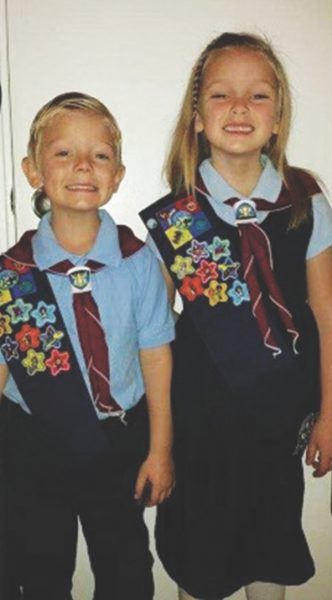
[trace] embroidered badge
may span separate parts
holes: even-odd
[[[158,225],[157,221],[155,221],[157,220],[152,218],[147,221],[147,225],[148,229],[155,229]]]
[[[193,237],[189,230],[184,230],[178,229],[175,227],[171,227],[165,231],[165,233],[170,242],[172,246],[176,249],[191,241]]]
[[[240,200],[234,204],[235,218],[237,224],[243,224],[257,222],[257,215],[255,202],[251,200]]]
[[[4,267],[8,269],[16,271],[19,273],[24,273],[30,270],[29,266],[19,262],[13,260],[8,258],[5,258],[3,262]]]
[[[6,334],[11,334],[13,330],[10,324],[10,317],[1,313],[0,314],[0,337],[1,337]]]
[[[201,242],[197,241],[199,240],[193,239],[190,246],[186,251],[187,254],[191,256],[193,261],[195,264],[199,263],[201,259],[205,258],[209,258],[210,254],[208,247],[208,243],[205,241]]]
[[[37,352],[33,349],[29,349],[26,356],[22,361],[22,365],[25,367],[29,376],[33,376],[39,372],[43,372],[46,370],[45,359],[45,354],[42,352]]]
[[[235,280],[237,281],[234,281],[232,287],[229,289],[228,294],[231,298],[233,303],[236,307],[243,303],[242,302],[246,301],[250,301],[250,298],[248,288],[246,284],[247,283],[240,282],[239,280]]]
[[[229,247],[230,245],[230,241],[226,239],[222,239],[218,236],[214,236],[212,243],[208,246],[209,249],[212,255],[212,257],[214,261],[218,261],[222,258],[230,256],[230,251]]]
[[[226,291],[227,291],[227,284],[223,283],[214,280],[210,282],[210,283],[208,288],[204,290],[204,295],[208,298],[210,306],[215,306],[219,303],[226,302],[228,299]]]
[[[5,341],[5,343],[1,345],[1,349],[7,361],[8,360],[9,361],[13,359],[17,359],[19,358],[18,347],[18,343],[8,336],[6,336]]]
[[[16,285],[11,288],[11,293],[12,291],[13,298],[17,298],[22,297],[26,295],[35,293],[37,291],[37,287],[34,279],[30,271],[21,275],[20,275],[19,279]]]
[[[16,333],[15,337],[19,345],[19,347],[22,352],[26,352],[30,348],[36,349],[40,344],[40,330],[32,327],[28,324],[24,324],[21,329],[21,330]]]
[[[71,285],[72,293],[78,293],[89,292],[92,290],[91,277],[91,271],[89,267],[85,266],[78,266],[72,268],[68,270],[67,274],[69,277]]]
[[[238,262],[233,262],[233,260],[229,257],[223,261],[223,262],[218,265],[218,268],[221,273],[221,278],[224,282],[225,281],[231,278],[232,279],[237,279],[238,277],[238,271],[240,267],[240,263]]]
[[[189,229],[192,224],[193,224],[194,220],[193,215],[186,211],[175,211],[171,216],[170,218],[171,224],[175,226],[177,229],[184,230]]]
[[[180,293],[190,302],[192,302],[197,299],[197,297],[202,295],[204,292],[204,288],[201,280],[198,276],[194,277],[186,276],[183,281],[182,285],[179,289]]]
[[[33,305],[29,303],[25,303],[20,297],[11,305],[6,308],[6,311],[10,314],[12,324],[16,324],[20,322],[27,322],[30,316],[30,312],[33,307]]]
[[[58,375],[61,371],[70,371],[69,356],[69,352],[60,352],[56,349],[53,349],[50,357],[44,362],[50,370],[52,375],[54,376]]]
[[[196,236],[201,235],[211,229],[211,225],[205,214],[201,209],[200,204],[191,196],[180,199],[156,213],[156,218],[165,232],[172,246],[176,249],[189,242]]]
[[[206,216],[204,212],[198,212],[194,214],[194,219],[192,224],[190,228],[190,230],[193,236],[199,236],[211,229],[211,225]]]
[[[210,280],[214,279],[218,279],[217,263],[208,261],[204,260],[202,260],[199,267],[196,272],[196,273],[201,279],[204,284],[208,283]]]
[[[47,304],[43,301],[39,301],[36,308],[31,312],[32,317],[35,319],[37,327],[41,327],[47,323],[56,323],[56,318],[55,314],[56,306],[52,304]]]
[[[171,271],[175,273],[178,279],[182,280],[187,275],[194,273],[195,270],[192,263],[192,258],[180,256],[176,254],[174,263],[170,266]]]
[[[191,195],[187,196],[189,197],[182,198],[176,201],[174,206],[178,210],[186,211],[190,213],[200,212],[202,210],[201,209],[196,199]]]
[[[0,305],[2,305],[7,304],[13,300],[13,298],[11,293],[8,288],[7,290],[2,291],[1,289],[0,292]]]
[[[59,349],[61,346],[61,340],[64,336],[64,332],[55,330],[52,325],[48,325],[45,332],[40,335],[40,339],[43,345],[43,350],[46,352],[53,348]]]
[[[0,290],[4,291],[12,287],[18,282],[19,278],[18,274],[15,271],[11,270],[4,270],[0,272]]]

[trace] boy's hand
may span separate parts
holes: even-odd
[[[332,470],[332,419],[324,419],[320,417],[317,421],[313,428],[308,445],[306,453],[306,464],[313,466],[313,477],[323,477],[328,471]]]
[[[135,498],[138,502],[142,501],[147,506],[152,506],[160,504],[168,498],[172,491],[175,484],[174,467],[171,455],[168,453],[165,455],[155,455],[149,454],[147,458],[140,467],[136,483],[135,492]]]

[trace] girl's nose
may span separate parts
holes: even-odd
[[[237,98],[239,99],[235,99],[232,106],[232,112],[235,114],[244,114],[248,111],[248,107],[246,99],[245,99]]]

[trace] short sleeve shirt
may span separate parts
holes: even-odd
[[[32,242],[34,259],[39,269],[45,271],[57,262],[68,259],[76,266],[85,264],[90,259],[106,264],[104,268],[92,274],[92,295],[97,303],[109,350],[112,395],[124,410],[132,408],[139,400],[144,392],[143,379],[139,359],[139,349],[158,347],[168,343],[174,339],[174,322],[168,301],[166,288],[157,259],[146,245],[129,257],[123,258],[120,250],[117,226],[106,211],[100,211],[100,227],[95,244],[85,256],[69,255],[57,242],[50,224],[50,215],[43,216]],[[60,309],[87,387],[91,391],[89,378],[78,336],[74,312],[72,306],[72,293],[69,278],[52,273],[46,273]],[[12,400],[19,403],[25,411],[29,411],[12,377],[10,375],[4,393]],[[0,352],[0,363],[4,365],[5,361]],[[99,418],[105,418],[104,414],[99,414]]]

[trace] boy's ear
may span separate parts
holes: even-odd
[[[30,157],[24,157],[21,164],[24,172],[31,186],[36,189],[41,188],[43,184],[43,180],[38,168],[37,167],[34,162]]]
[[[117,192],[118,189],[124,177],[126,170],[124,166],[125,165],[120,165],[118,168],[116,173],[114,177],[114,193]]]

